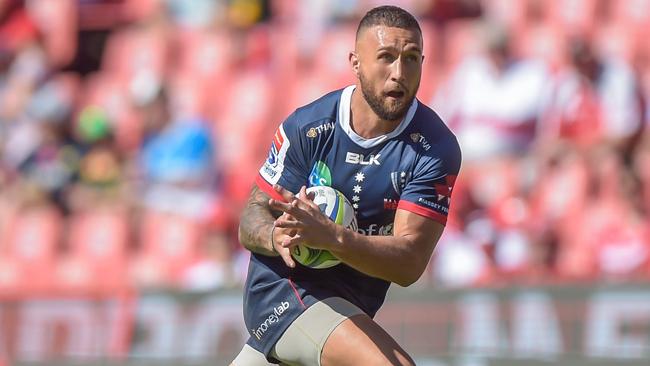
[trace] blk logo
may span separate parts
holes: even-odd
[[[353,153],[351,152],[347,152],[346,157],[346,163],[362,165],[380,165],[379,158],[381,154],[374,155],[374,154],[367,157],[362,154]]]

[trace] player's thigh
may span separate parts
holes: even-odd
[[[314,304],[307,309],[290,325],[276,344],[273,350],[273,357],[290,365],[311,366],[320,366],[321,353],[325,343],[330,335],[339,324],[349,318],[359,314],[364,314],[362,310],[348,301],[339,297],[331,297],[320,301]]]
[[[369,365],[415,365],[410,357],[389,334],[368,316],[365,313],[348,318],[333,330],[325,343],[321,357],[321,366]]]

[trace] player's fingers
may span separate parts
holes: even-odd
[[[289,220],[297,220],[293,216],[287,213],[283,213],[280,217],[281,218]]]
[[[304,228],[304,224],[302,222],[295,220],[290,220],[284,219],[281,217],[274,222],[274,226],[279,228],[290,229],[299,229]]]
[[[306,186],[302,186],[299,195],[296,197],[299,199],[308,206],[311,207],[317,207],[317,206],[313,201],[315,197],[316,193],[312,191],[308,194],[306,190]]]
[[[297,234],[292,237],[285,239],[281,242],[281,247],[290,249],[298,245],[301,245],[306,243],[306,242],[303,237],[299,234]]]
[[[309,196],[306,191],[306,186],[304,185],[302,185],[298,197],[302,199],[309,199]]]
[[[273,209],[281,211],[286,213],[287,211],[291,209],[291,203],[287,203],[274,199],[269,199],[269,206]]]
[[[316,212],[320,212],[320,210],[316,204],[313,201],[315,198],[316,193],[312,191],[307,194],[305,186],[302,186],[299,195],[296,197],[304,204],[303,208],[313,216]]]
[[[294,194],[278,184],[273,184],[273,188],[276,192],[280,194],[285,202],[289,202],[293,200],[295,198]]]
[[[281,246],[277,246],[277,251],[280,256],[288,267],[293,268],[295,268],[295,261],[294,261],[292,256],[291,255],[291,250],[292,249]]]
[[[310,207],[299,199],[295,199],[281,208],[277,208],[292,216],[295,220],[300,221],[304,221],[309,215],[306,210]]]

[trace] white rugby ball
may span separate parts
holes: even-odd
[[[357,231],[357,222],[353,206],[341,192],[329,186],[315,186],[307,189],[307,194],[314,192],[315,196],[313,201],[330,220],[351,230]],[[340,260],[326,250],[314,249],[307,246],[300,245],[293,248],[292,253],[293,258],[300,263],[305,266],[316,269],[320,269],[329,268],[339,264]]]

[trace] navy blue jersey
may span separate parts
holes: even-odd
[[[268,157],[260,170],[256,183],[262,191],[277,199],[282,199],[271,187],[276,183],[297,194],[301,186],[328,185],[340,191],[351,201],[355,209],[360,233],[368,235],[391,235],[396,209],[403,209],[445,224],[448,212],[452,190],[461,162],[460,149],[455,137],[436,114],[430,108],[414,100],[402,122],[393,132],[371,139],[361,138],[350,127],[350,104],[354,85],[331,93],[295,111],[278,128],[273,139]],[[319,300],[333,296],[342,297],[356,305],[372,317],[382,305],[390,282],[366,275],[342,263],[327,269],[310,269],[299,264],[293,269],[287,267],[280,257],[269,257],[253,253],[251,257],[244,301],[244,318],[251,335],[249,345],[267,354],[286,328],[307,307]]]

